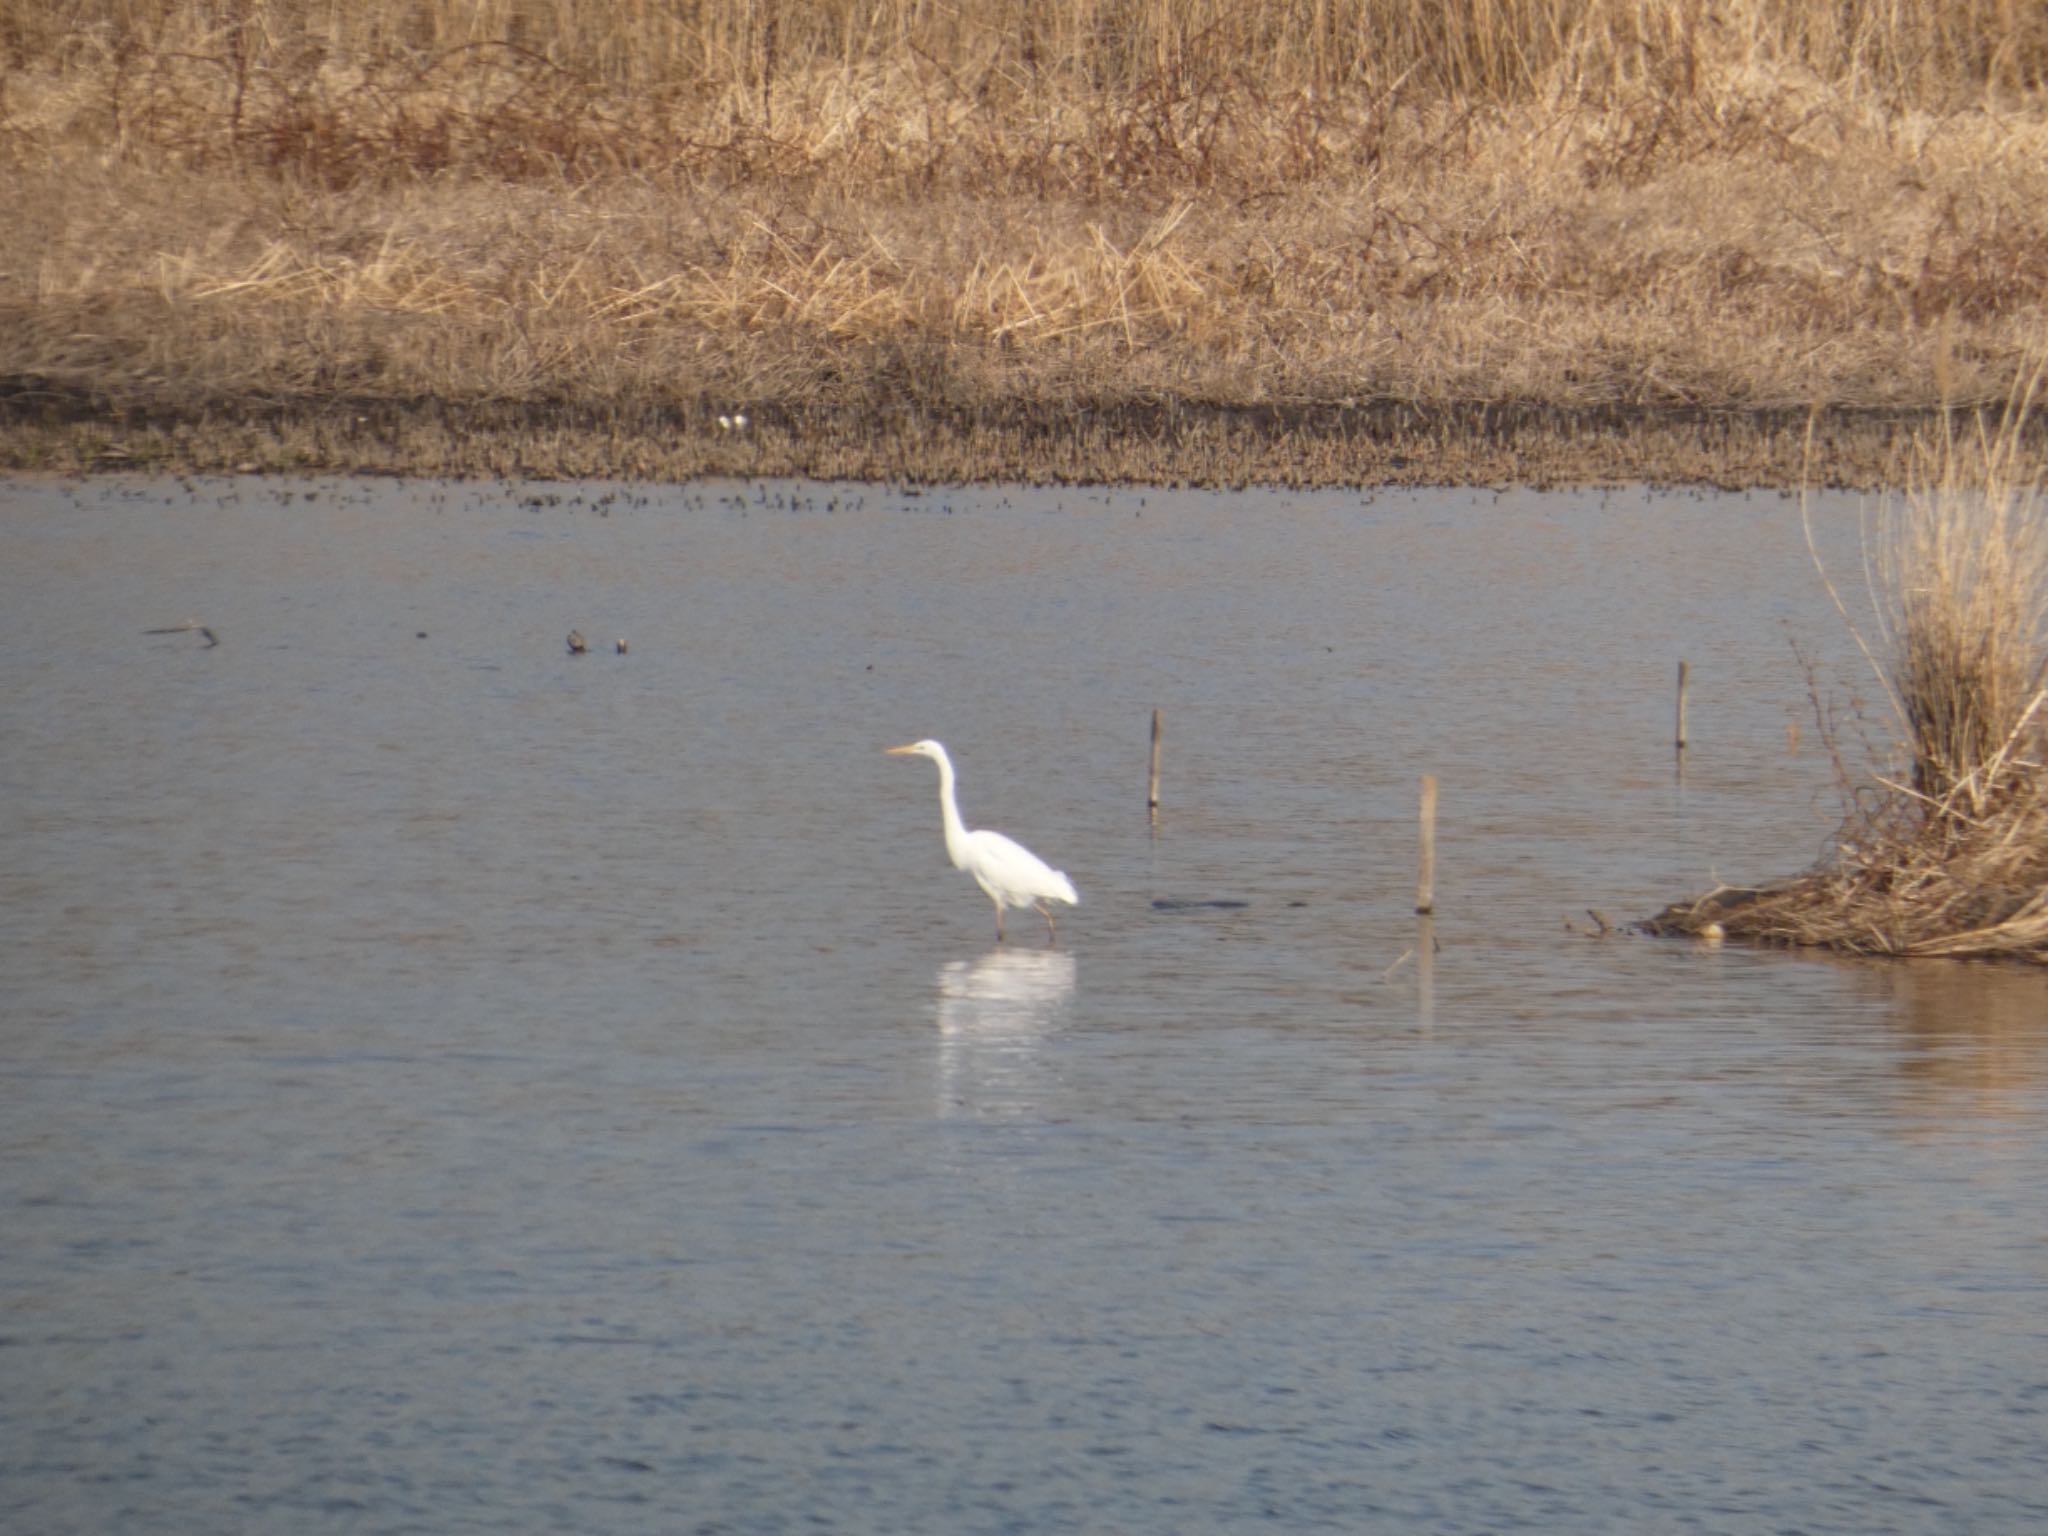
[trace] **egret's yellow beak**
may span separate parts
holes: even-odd
[[[906,755],[913,754],[915,750],[915,743],[885,749],[885,755]]]

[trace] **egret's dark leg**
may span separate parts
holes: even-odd
[[[1048,927],[1048,947],[1052,947],[1056,942],[1056,931],[1052,910],[1043,902],[1038,902],[1035,907],[1045,919]]]
[[[1001,899],[997,898],[994,900],[996,916],[998,944],[1003,943],[1005,939],[1004,930],[1004,907]]]

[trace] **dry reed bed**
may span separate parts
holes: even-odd
[[[1883,408],[1992,397],[2039,334],[2048,279],[2048,24],[2022,7],[1900,4],[1885,28],[1842,32],[1840,7],[1772,5],[1175,5],[987,0],[952,8],[711,2],[694,8],[501,5],[45,0],[16,7],[0,38],[15,60],[0,101],[0,150],[16,205],[0,236],[0,364],[16,461],[64,440],[62,423],[36,435],[21,402],[52,398],[117,434],[123,421],[231,420],[242,402],[437,401],[609,408],[616,423],[662,406],[690,433],[725,409],[978,411],[1385,402],[1449,409],[1490,402],[1594,410]]]
[[[2048,462],[2022,430],[2043,379],[2037,368],[1997,418],[1960,433],[1952,418],[1934,441],[1922,441],[1906,497],[1871,537],[1871,619],[1855,631],[1888,702],[1906,770],[1853,778],[1837,749],[1837,773],[1852,806],[1829,858],[1802,876],[1758,889],[1722,889],[1668,910],[1646,926],[1652,930],[1891,955],[2021,959],[2048,964],[2048,499]]]
[[[1972,823],[1927,814],[1902,797],[1888,796],[1850,818],[1834,860],[1797,878],[1756,889],[1723,888],[1666,910],[1643,926],[1652,933],[1716,936],[1761,945],[1817,947],[1870,955],[2048,961],[2048,804],[2037,771],[1993,819]]]

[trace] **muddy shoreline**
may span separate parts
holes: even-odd
[[[1678,406],[1565,406],[1515,401],[1432,403],[1393,400],[1249,405],[1185,399],[789,402],[658,398],[495,401],[348,396],[126,397],[35,379],[0,380],[0,467],[15,471],[298,472],[671,481],[729,475],[932,483],[971,482],[1340,486],[1661,483],[1737,488],[1876,487],[1895,483],[1909,441],[1937,418],[1932,410]]]

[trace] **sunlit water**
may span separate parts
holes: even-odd
[[[0,1520],[6,1532],[1498,1532],[2040,1532],[2048,1506],[2048,979],[2021,970],[1879,966],[1586,934],[1711,886],[1789,873],[1821,856],[1839,811],[1797,646],[1860,762],[1851,702],[1868,677],[1807,556],[1797,503],[1773,496],[943,492],[801,485],[656,488],[145,482],[0,485]],[[1050,953],[1028,912],[996,950],[990,904],[943,860],[933,766],[880,749],[931,734],[953,747],[969,821],[1009,830],[1070,873],[1083,895]],[[1434,932],[1414,918],[1417,781],[1443,783]],[[1819,502],[1815,536],[1854,599],[1857,506]],[[1164,810],[1155,833],[1143,805],[1150,710],[1165,711]],[[1678,659],[1694,676],[1683,783],[1670,746]]]

